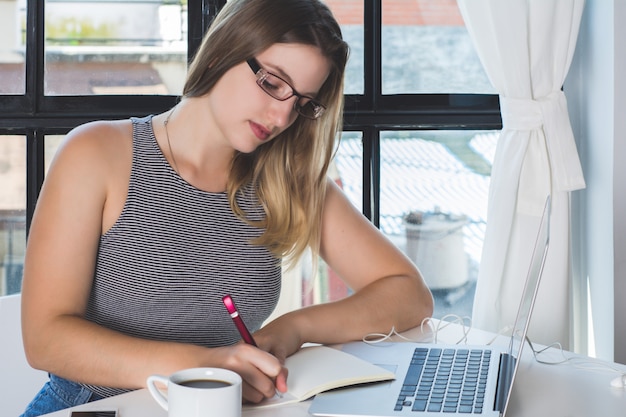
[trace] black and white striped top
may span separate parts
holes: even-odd
[[[235,216],[229,205],[226,193],[212,193],[199,190],[182,179],[168,163],[157,144],[151,124],[152,116],[133,120],[133,159],[127,198],[122,213],[114,225],[100,240],[93,286],[86,314],[88,320],[123,333],[147,339],[176,341],[211,347],[230,345],[241,339],[221,300],[223,295],[231,293],[245,323],[251,331],[257,330],[276,306],[280,292],[281,270],[280,261],[265,248],[251,244],[250,240],[260,235],[264,231],[249,225]],[[262,219],[265,214],[250,186],[237,200],[251,219]],[[101,396],[115,395],[125,391],[104,387],[86,386]]]

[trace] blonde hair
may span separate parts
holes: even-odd
[[[285,257],[289,260],[297,259],[309,246],[315,256],[319,253],[322,213],[327,183],[327,171],[337,145],[337,138],[342,126],[344,69],[348,58],[348,45],[342,38],[341,29],[327,6],[318,0],[229,0],[215,18],[190,66],[187,80],[183,90],[183,97],[197,97],[207,94],[225,72],[277,43],[296,43],[316,46],[330,62],[330,73],[315,99],[327,106],[326,112],[316,121],[299,116],[292,125],[277,137],[248,154],[237,152],[233,159],[227,189],[233,211],[246,220],[246,215],[237,203],[236,197],[248,183],[253,185],[267,217],[256,225],[265,228],[265,233],[253,243],[268,247],[277,257]]]

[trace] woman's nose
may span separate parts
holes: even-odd
[[[296,118],[298,114],[295,109],[295,103],[298,98],[294,96],[284,101],[274,100],[270,108],[272,118],[274,122],[277,127],[285,127],[291,124]]]

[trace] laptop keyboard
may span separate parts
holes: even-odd
[[[430,412],[469,413],[478,414],[482,413],[485,398],[485,394],[491,351],[478,349],[449,349],[427,348],[417,347],[415,351],[395,407],[396,412],[408,407],[413,411]]]

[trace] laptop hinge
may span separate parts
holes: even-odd
[[[500,360],[498,376],[498,382],[496,386],[496,392],[494,406],[495,411],[503,412],[511,386],[512,378],[515,367],[516,358],[506,352],[500,355]]]

